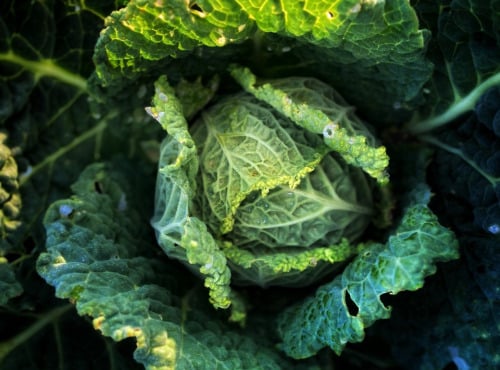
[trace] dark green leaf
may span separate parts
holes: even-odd
[[[4,305],[12,298],[22,294],[23,290],[22,287],[16,278],[13,270],[6,261],[2,261],[2,257],[0,257],[0,306]]]
[[[180,278],[184,272],[157,258],[148,257],[151,240],[140,238],[147,220],[139,220],[135,211],[135,204],[141,200],[134,197],[135,192],[128,187],[123,172],[117,172],[116,166],[97,164],[87,168],[73,187],[75,194],[72,198],[55,202],[49,209],[44,220],[47,231],[47,251],[38,258],[38,271],[56,290],[56,296],[74,301],[79,314],[92,316],[94,327],[117,341],[131,337],[135,338],[137,347],[134,357],[148,369],[199,369],[250,369],[259,368],[280,369],[282,365],[280,357],[264,345],[227,328],[223,323],[215,321],[192,302],[197,291],[192,288],[178,290],[187,287],[190,279]]]

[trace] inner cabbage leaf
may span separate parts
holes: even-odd
[[[200,214],[215,235],[221,234],[235,244],[244,248],[261,247],[310,247],[319,242],[324,245],[337,243],[344,237],[351,241],[357,240],[369,223],[373,212],[370,184],[361,170],[347,165],[323,144],[321,138],[295,125],[291,120],[249,94],[243,93],[216,104],[194,123],[191,132],[199,153],[200,168],[199,181],[200,190],[195,198]]]
[[[320,144],[317,149],[308,145],[302,140],[297,142],[290,131],[291,123],[283,117],[278,116],[263,104],[245,93],[215,105],[196,122],[192,130],[193,138],[199,150],[200,160],[201,181],[204,191],[200,200],[200,208],[213,231],[225,234],[233,229],[234,216],[241,202],[254,191],[260,191],[263,196],[279,185],[286,185],[292,189],[298,185],[303,177],[314,170],[328,149]],[[220,228],[213,225],[220,222]],[[204,211],[209,208],[210,214]]]
[[[357,243],[375,215],[375,204],[372,194],[377,185],[362,169],[348,164],[325,143],[322,136],[305,129],[267,103],[246,92],[223,98],[201,113],[193,123],[189,124],[182,115],[183,108],[164,78],[157,81],[154,105],[146,109],[168,132],[161,149],[153,223],[159,244],[169,256],[185,263],[194,271],[205,278],[205,284],[210,290],[211,301],[218,307],[227,307],[233,300],[229,283],[243,284],[299,286],[310,283],[336,268],[344,261],[365,247]],[[311,89],[302,94],[304,105],[315,96]]]
[[[346,238],[350,241],[357,240],[369,222],[373,214],[371,189],[368,181],[360,170],[347,166],[332,155],[327,155],[322,161],[320,166],[304,179],[298,187],[294,189],[284,185],[274,189],[265,198],[255,194],[244,201],[237,212],[234,230],[229,236],[239,245],[247,248],[260,246],[275,247],[281,247],[285,246],[306,248],[317,243],[325,245],[339,242],[342,238]]]

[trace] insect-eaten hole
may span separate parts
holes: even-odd
[[[359,312],[359,308],[356,304],[352,299],[347,289],[345,290],[344,291],[344,299],[349,315],[353,316],[357,316],[357,315]]]
[[[102,183],[98,181],[95,181],[94,184],[94,190],[96,193],[103,194],[104,192],[104,187]]]
[[[203,12],[202,8],[196,3],[193,3],[189,5],[190,9],[194,11]]]
[[[380,295],[379,299],[386,309],[387,309],[394,304],[394,301],[396,297],[392,294],[388,292]]]
[[[202,8],[195,2],[189,4],[189,8],[190,12],[201,17],[205,17],[206,15]]]
[[[336,130],[337,131],[339,127],[338,124],[334,123],[329,123],[331,124],[326,125],[323,130],[323,136],[328,139],[332,139],[336,134]]]
[[[457,370],[459,369],[457,365],[452,361],[448,363],[443,367],[443,370]]]

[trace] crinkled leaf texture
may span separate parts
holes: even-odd
[[[254,342],[251,338],[225,329],[224,325],[202,311],[198,305],[190,306],[197,290],[189,289],[183,292],[180,287],[190,280],[182,276],[183,272],[168,264],[147,256],[151,254],[147,244],[151,240],[139,238],[148,226],[139,220],[134,208],[137,199],[133,189],[128,188],[126,178],[110,164],[94,164],[87,168],[73,187],[74,197],[53,203],[46,213],[44,222],[47,232],[46,252],[40,255],[37,265],[38,272],[51,285],[55,287],[57,297],[66,298],[75,303],[79,314],[92,316],[94,328],[117,341],[133,336],[138,344],[133,357],[148,369],[251,369],[260,368],[279,369],[283,365],[277,354]]]
[[[427,281],[424,289],[396,300],[391,319],[374,328],[376,333],[380,335],[391,344],[391,351],[405,369],[413,370],[426,369],[441,369],[453,367],[460,369],[494,370],[499,368],[498,344],[500,340],[500,289],[500,256],[498,252],[499,241],[490,235],[478,235],[460,239],[461,249],[461,259],[439,267],[438,273]]]
[[[220,47],[233,43],[241,42],[251,37],[258,27],[261,31],[296,37],[310,43],[329,48],[342,46],[345,54],[350,54],[353,60],[383,61],[385,57],[398,62],[407,60],[422,49],[424,41],[423,32],[416,27],[418,23],[414,12],[407,2],[399,0],[387,4],[383,1],[370,1],[345,0],[332,3],[313,1],[309,4],[298,4],[292,1],[275,2],[242,0],[237,2],[204,0],[195,3],[176,0],[167,2],[156,1],[132,0],[124,8],[111,14],[107,21],[107,27],[102,35],[97,49],[98,73],[104,82],[111,77],[109,73],[115,68],[122,73],[144,71],[144,61],[153,61],[168,57],[176,57],[199,46]],[[393,44],[397,40],[404,40],[403,44]],[[397,24],[404,23],[405,28]]]
[[[129,2],[126,7],[111,14],[106,21],[107,27],[102,33],[97,45],[94,59],[96,63],[96,75],[103,86],[115,88],[125,84],[124,79],[134,79],[166,65],[170,78],[181,70],[189,74],[193,70],[213,73],[224,69],[227,64],[234,61],[253,64],[271,70],[274,65],[265,62],[279,59],[293,68],[305,64],[319,76],[342,88],[345,94],[376,117],[382,112],[394,114],[401,110],[408,111],[421,101],[421,88],[431,74],[431,64],[423,57],[428,32],[420,30],[415,12],[407,0],[373,1],[346,0],[327,2],[319,0],[303,2],[291,1],[222,1],[204,0],[193,2],[181,0],[169,1],[135,0]],[[241,47],[247,39],[255,41],[249,48]],[[272,36],[277,36],[281,41],[276,43]],[[332,75],[332,68],[338,72]],[[284,45],[277,49],[276,44]],[[185,60],[179,63],[179,57]]]
[[[279,330],[282,341],[282,348],[290,356],[296,358],[304,358],[312,356],[325,347],[330,347],[339,355],[347,342],[361,342],[364,337],[364,329],[373,324],[376,320],[390,318],[391,308],[384,305],[381,297],[385,294],[395,294],[407,290],[416,290],[422,287],[426,276],[436,272],[436,263],[458,258],[457,243],[453,233],[439,224],[437,218],[424,203],[417,203],[407,208],[399,226],[385,244],[375,244],[358,255],[346,268],[343,273],[327,284],[319,288],[314,296],[286,310],[279,319]]]
[[[241,93],[218,103],[203,113],[190,130],[182,114],[182,106],[163,77],[157,81],[153,107],[147,108],[148,112],[161,123],[169,134],[162,144],[156,192],[155,213],[152,222],[157,234],[158,242],[169,256],[178,259],[206,278],[212,303],[217,307],[228,307],[231,294],[229,282],[245,284],[294,286],[308,284],[331,271],[357,251],[353,245],[368,226],[373,215],[372,183],[360,169],[350,166],[329,153],[320,136],[302,129],[268,105],[247,93]],[[309,98],[315,98],[311,91]]]
[[[425,289],[397,300],[391,320],[377,327],[375,331],[387,339],[396,358],[409,369],[439,369],[455,366],[460,369],[497,369],[500,365],[497,348],[500,341],[500,285],[500,255],[498,251],[500,240],[500,88],[493,88],[486,92],[475,105],[474,111],[433,136],[425,138],[436,146],[433,163],[429,168],[429,179],[434,195],[430,204],[432,208],[440,217],[441,222],[456,231],[461,246],[461,260],[440,267],[438,274],[426,282]]]
[[[317,146],[300,139],[299,135],[290,135],[290,122],[284,120],[251,96],[244,94],[239,94],[217,104],[207,111],[195,122],[190,130],[199,152],[201,183],[203,191],[200,202],[200,211],[204,212],[208,207],[212,212],[205,212],[204,218],[214,231],[225,234],[233,230],[234,220],[243,201],[254,193],[268,194],[271,190],[283,184],[290,190],[296,188],[299,183],[316,168],[326,152],[320,141],[316,140]],[[251,224],[256,222],[248,219],[242,223]]]
[[[289,118],[296,124],[313,133],[322,134],[326,145],[339,154],[347,163],[361,168],[383,185],[389,182],[387,171],[389,160],[384,146],[378,146],[375,138],[365,125],[353,112],[353,108],[346,103],[342,96],[329,86],[315,79],[290,79],[290,78],[259,83],[254,75],[246,68],[232,67],[232,74],[245,89]]]
[[[231,275],[223,253],[203,222],[198,218],[193,216],[191,209],[191,201],[196,191],[195,176],[198,170],[198,160],[194,143],[188,129],[181,102],[176,97],[173,89],[169,85],[165,76],[156,81],[156,93],[153,100],[153,106],[147,108],[148,113],[160,122],[169,135],[168,140],[163,141],[161,149],[155,199],[155,213],[152,220],[152,224],[155,229],[159,244],[170,257],[184,261],[197,273],[205,277],[205,283],[210,293],[210,300],[215,307],[226,308],[232,303],[230,299],[231,291],[229,285]]]

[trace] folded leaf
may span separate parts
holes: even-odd
[[[387,171],[389,160],[384,146],[377,146],[372,133],[366,127],[352,112],[353,107],[348,106],[344,99],[333,89],[317,80],[303,79],[286,79],[259,83],[249,69],[245,68],[232,67],[231,73],[245,89],[289,118],[298,125],[314,133],[322,134],[326,145],[341,155],[347,163],[361,168],[383,185],[389,182]],[[318,85],[313,89],[308,85]]]
[[[0,132],[0,258],[7,254],[11,247],[9,241],[10,236],[20,227],[21,223],[20,217],[21,215],[21,195],[19,190],[18,171],[17,163],[10,148],[5,143],[7,137],[5,133]]]
[[[224,251],[231,268],[237,274],[233,274],[232,280],[235,284],[240,282],[246,284],[250,281],[260,286],[265,287],[275,285],[298,287],[306,285],[311,281],[316,281],[327,273],[331,273],[343,266],[342,262],[346,262],[353,256],[368,247],[362,244],[352,245],[344,238],[337,244],[324,247],[317,247],[310,249],[286,249],[282,252],[276,250],[271,254],[264,249],[247,250],[236,246],[231,243],[226,243]]]
[[[197,267],[199,273],[205,277],[205,283],[210,291],[210,299],[215,307],[226,308],[230,305],[230,272],[223,253],[203,222],[193,216],[190,204],[196,190],[195,175],[198,170],[198,161],[195,144],[188,131],[187,123],[183,115],[183,108],[181,103],[176,97],[173,90],[168,84],[166,77],[161,77],[156,84],[156,93],[153,101],[154,105],[146,110],[158,121],[169,134],[169,138],[163,142],[159,162],[160,167],[157,181],[155,214],[152,220],[152,224],[156,231],[159,244],[169,256],[183,261],[187,261],[189,265]]]

